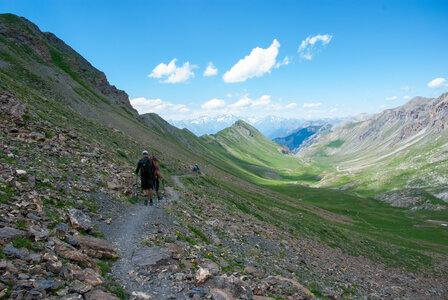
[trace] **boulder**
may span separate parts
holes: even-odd
[[[170,259],[171,259],[173,254],[171,250],[167,248],[159,247],[145,247],[140,248],[136,250],[132,259],[135,264],[141,268],[146,268],[164,264]]]
[[[42,140],[45,140],[45,135],[41,133],[37,132],[32,132],[30,135],[32,139],[33,137],[33,139],[38,141]]]
[[[239,299],[253,299],[253,294],[251,288],[244,282],[238,278],[232,276],[228,277],[224,275],[225,276],[216,276],[211,278],[205,282],[204,287],[208,287],[212,289],[217,289],[227,291],[231,291],[232,294],[226,296],[230,297],[230,295],[234,298]]]
[[[121,188],[121,186],[118,182],[114,181],[111,181],[107,182],[107,184],[108,188],[112,190],[116,190]]]
[[[6,241],[14,239],[18,237],[23,237],[27,236],[27,232],[17,229],[9,227],[3,227],[1,228],[0,229],[0,239]]]
[[[119,300],[119,298],[115,296],[116,295],[104,291],[100,289],[96,289],[94,290],[93,290],[84,295],[85,299],[86,300]]]
[[[213,276],[209,270],[203,268],[201,266],[196,274],[196,281],[199,285],[200,284],[204,282],[208,279],[212,277]]]
[[[51,290],[55,290],[59,288],[59,284],[55,281],[52,279],[49,279],[45,280],[37,280],[34,282],[34,286],[38,289],[42,291]]]
[[[88,236],[83,236],[79,235],[75,237],[79,242],[79,247],[82,251],[84,253],[91,257],[98,258],[118,258],[119,256],[115,249],[113,248],[111,244],[104,240]]]
[[[224,289],[211,289],[210,292],[214,300],[232,300],[237,299],[232,296],[232,291]],[[271,298],[270,298],[271,300],[273,299]]]
[[[14,258],[21,258],[22,256],[20,250],[10,245],[2,249],[3,254],[9,257]]]
[[[91,268],[97,272],[98,273],[102,272],[101,271],[99,267],[90,257],[85,254],[78,251],[72,246],[57,239],[52,239],[55,245],[55,250],[58,255],[71,260],[75,262],[79,265],[85,268]]]
[[[69,216],[70,222],[73,227],[77,229],[81,229],[85,231],[91,230],[93,228],[93,224],[89,217],[87,216],[81,211],[77,209],[72,209],[70,210],[69,211]]]
[[[261,278],[264,276],[264,273],[256,268],[252,266],[247,266],[244,270],[246,274],[252,275],[256,277]]]
[[[34,225],[29,228],[29,232],[33,235],[36,242],[38,241],[45,240],[47,239],[49,234],[47,230],[41,228],[37,225]]]
[[[63,300],[83,300],[83,296],[79,294],[75,293],[71,293],[73,294],[69,294],[61,298]]]

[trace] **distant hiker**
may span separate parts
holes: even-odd
[[[160,181],[163,181],[163,179],[160,172],[160,168],[158,164],[157,163],[156,164],[157,160],[156,156],[153,156],[152,159],[155,171],[154,173],[155,175],[154,182],[155,188],[155,192],[156,190],[158,200],[162,200],[162,196],[160,194]]]
[[[150,205],[154,204],[152,199],[153,195],[153,190],[155,174],[155,169],[151,159],[149,159],[148,153],[145,149],[142,153],[143,158],[139,160],[136,171],[135,171],[137,175],[140,171],[141,177],[141,183],[145,205],[148,205],[148,196],[150,199]]]
[[[198,177],[199,175],[199,168],[197,164],[195,166],[194,164],[193,171],[197,173]]]

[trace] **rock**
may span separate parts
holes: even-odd
[[[32,132],[30,135],[32,139],[33,137],[33,139],[38,141],[42,140],[45,140],[45,135],[41,133],[37,132]]]
[[[284,281],[288,282],[296,287],[304,293],[309,296],[312,297],[315,295],[301,284],[291,279],[283,277],[279,275],[278,275],[274,277],[274,278],[280,281]]]
[[[28,185],[33,188],[35,187],[36,183],[36,177],[33,175],[28,175]]]
[[[104,291],[100,289],[96,289],[94,290],[93,290],[84,295],[85,299],[86,300],[119,300],[119,298],[115,296],[116,295]]]
[[[204,282],[208,279],[212,277],[212,275],[208,269],[203,269],[205,268],[200,267],[196,275],[196,280],[198,284],[200,284]]]
[[[207,219],[206,224],[213,227],[214,228],[218,227],[219,224],[217,219],[215,218],[213,218],[208,220]]]
[[[85,277],[84,281],[85,283],[94,287],[105,285],[105,282],[102,276],[101,276],[92,269],[88,268],[87,268],[83,270],[83,273]]]
[[[69,216],[70,222],[73,227],[77,229],[81,229],[85,231],[91,230],[93,228],[93,224],[89,217],[87,216],[81,211],[77,209],[72,209],[70,210],[69,211]]]
[[[68,234],[69,230],[69,228],[66,224],[62,223],[57,223],[54,229],[58,237],[64,237]]]
[[[188,295],[191,297],[195,296],[193,295],[198,295],[203,297],[207,295],[208,293],[209,295],[209,291],[205,289],[199,288],[192,288],[192,289],[188,291]]]
[[[24,170],[22,170],[18,169],[17,171],[16,169],[16,175],[20,177],[24,176],[28,173]]]
[[[264,273],[256,268],[252,266],[247,266],[244,270],[246,274],[249,274],[259,278],[262,278],[264,275]]]
[[[70,284],[69,291],[73,293],[84,294],[92,290],[93,288],[92,286],[81,282],[79,280],[75,280]]]
[[[17,229],[9,227],[4,227],[0,228],[0,239],[6,241],[19,237],[23,237],[27,236],[27,232]]]
[[[252,290],[247,284],[238,278],[232,276],[228,277],[224,275],[225,276],[216,276],[211,278],[205,282],[204,287],[208,287],[212,289],[218,289],[227,291],[231,291],[231,297],[238,299],[252,299],[253,295]]]
[[[167,248],[157,247],[141,247],[135,251],[134,255],[131,261],[141,268],[146,268],[166,263],[170,259],[171,259],[173,254],[171,250]]]
[[[57,239],[52,239],[52,240],[55,244],[55,250],[57,254],[67,259],[69,259],[75,262],[81,266],[87,268],[91,268],[97,272],[98,273],[102,272],[101,271],[98,265],[89,257],[85,254],[78,251],[73,247],[72,246]]]
[[[26,110],[26,106],[20,101],[11,95],[1,90],[0,95],[0,110],[2,113],[2,115],[8,115],[14,120],[23,121],[23,117],[25,114]]]
[[[98,258],[118,258],[119,256],[115,249],[113,248],[111,244],[104,240],[88,236],[83,236],[79,235],[76,237],[79,242],[79,247],[82,251],[84,253],[91,257]]]
[[[237,299],[232,296],[232,292],[230,290],[218,289],[211,289],[210,292],[214,300],[232,300]],[[271,300],[272,300],[272,298],[268,298]],[[253,298],[256,299],[256,296]]]
[[[43,229],[36,225],[34,225],[29,228],[29,232],[33,235],[36,242],[38,241],[45,240],[47,239],[49,234],[47,230]]]
[[[21,258],[22,256],[20,250],[10,245],[2,249],[3,254],[4,254],[9,257],[14,258]]]
[[[114,181],[109,181],[111,182],[107,182],[107,187],[112,190],[116,190],[121,188],[121,186],[118,182]]]
[[[79,246],[79,240],[73,236],[71,235],[67,235],[66,240],[69,244],[75,247]]]
[[[99,155],[95,153],[83,152],[78,155],[91,158],[99,158]]]
[[[206,267],[210,272],[211,274],[215,276],[219,274],[220,272],[220,266],[216,263],[212,261],[207,259],[206,262]]]
[[[61,298],[63,300],[83,300],[83,296],[79,294],[75,293],[71,294],[69,294]]]
[[[150,299],[153,298],[149,295],[143,292],[137,292],[133,291],[132,294],[132,296],[136,297],[138,299]]]
[[[40,263],[42,260],[42,254],[38,253],[31,253],[30,256],[29,256],[32,261],[36,263]]]
[[[62,267],[63,267],[62,262],[58,261],[47,261],[45,264],[46,268],[50,271],[54,273],[59,273]]]
[[[49,279],[47,280],[38,280],[34,283],[35,287],[42,291],[45,290],[55,290],[59,288],[59,284],[55,281],[53,279]]]

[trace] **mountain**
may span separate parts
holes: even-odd
[[[169,123],[181,129],[185,128],[189,130],[198,136],[206,134],[213,134],[230,126],[235,122],[241,118],[230,114],[225,115],[213,116],[204,116],[193,119],[187,120],[170,120]]]
[[[281,145],[283,145],[289,148],[293,153],[297,153],[300,149],[302,145],[302,143],[310,137],[316,134],[323,126],[324,125],[320,126],[311,126],[299,129],[291,134],[285,137],[274,138],[273,141]]]
[[[314,297],[338,298],[391,297],[397,292],[408,298],[423,298],[432,293],[443,298],[447,297],[446,260],[446,210],[411,209],[428,207],[426,190],[413,208],[396,207],[356,192],[334,189],[306,187],[320,182],[327,175],[318,166],[288,153],[285,148],[271,141],[246,122],[239,121],[215,134],[198,137],[189,131],[176,128],[155,114],[139,116],[130,106],[127,94],[110,85],[103,74],[52,33],[42,33],[38,27],[27,20],[11,14],[0,14],[0,188],[0,297],[8,299],[47,299],[68,298],[79,299],[178,298],[208,298],[251,299],[255,296],[300,299]],[[165,198],[154,206],[144,206],[133,194],[136,190],[135,166],[144,148],[157,156],[162,175]],[[191,166],[197,162],[201,169],[200,177],[192,173]],[[397,277],[403,283],[397,288]]]
[[[198,118],[187,120],[171,120],[169,123],[179,128],[186,128],[198,136],[205,134],[214,134],[230,126],[238,120],[243,120],[258,129],[262,134],[271,139],[288,135],[302,127],[322,125],[327,123],[332,124],[336,124],[342,121],[341,119],[309,120],[290,118],[285,118],[277,116],[268,116],[260,119],[249,117],[244,118],[229,114],[224,115],[214,116],[203,116]]]
[[[396,188],[422,188],[446,186],[448,155],[446,148],[448,141],[448,94],[444,93],[439,98],[430,98],[416,97],[401,107],[387,110],[364,121],[350,124],[331,132],[319,136],[310,147],[302,148],[298,155],[313,161],[328,173],[318,185],[353,185],[372,192],[383,190],[388,186]]]

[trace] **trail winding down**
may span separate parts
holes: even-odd
[[[135,205],[124,205],[120,209],[120,215],[110,224],[100,224],[99,228],[104,234],[106,238],[116,248],[121,258],[115,262],[111,269],[110,274],[127,292],[131,293],[131,299],[177,299],[188,298],[183,287],[176,286],[172,279],[162,273],[151,273],[147,267],[157,265],[157,262],[163,261],[169,267],[170,254],[169,249],[161,247],[148,247],[144,242],[170,231],[174,226],[173,222],[164,212],[161,207],[173,201],[180,201],[179,193],[172,187],[166,187],[164,199],[160,201],[155,200],[154,206],[145,206],[142,199]],[[172,177],[176,186],[184,190],[185,187],[178,178],[183,177],[191,177],[195,175],[181,175]]]

